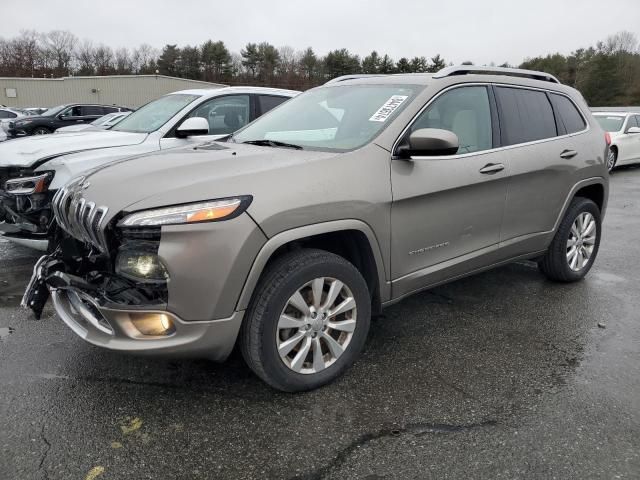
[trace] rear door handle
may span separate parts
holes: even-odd
[[[560,157],[566,159],[570,159],[574,157],[578,154],[578,152],[573,150],[564,150],[560,155]]]
[[[495,164],[491,163],[486,165],[478,171],[482,174],[494,174],[501,171],[505,168],[503,164]]]

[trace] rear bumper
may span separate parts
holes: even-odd
[[[115,351],[145,355],[206,358],[221,362],[232,352],[240,327],[244,312],[236,312],[229,318],[207,321],[184,321],[170,312],[133,309],[129,310],[124,309],[108,308],[101,306],[85,293],[75,289],[60,289],[51,291],[55,310],[65,323],[80,337],[90,344]],[[168,336],[146,336],[141,334],[132,321],[133,316],[158,314],[169,316],[174,326],[174,332]]]

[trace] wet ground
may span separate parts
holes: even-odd
[[[29,250],[0,243],[0,479],[293,478],[310,479],[381,478],[640,478],[640,169],[624,169],[612,176],[611,196],[599,258],[586,281],[564,286],[547,282],[532,263],[515,264],[418,295],[391,308],[374,323],[364,356],[345,376],[332,385],[311,393],[292,395],[273,392],[250,373],[237,355],[222,365],[201,361],[168,361],[126,357],[86,345],[49,312],[42,321],[34,321],[16,306],[36,256]]]

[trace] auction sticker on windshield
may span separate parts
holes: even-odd
[[[369,119],[369,121],[378,122],[385,122],[392,114],[409,96],[403,95],[392,95]]]

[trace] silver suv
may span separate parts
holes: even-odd
[[[223,141],[156,153],[110,165],[67,184],[54,198],[55,217],[67,235],[55,252],[39,261],[23,302],[39,314],[50,292],[58,314],[73,331],[90,343],[109,349],[144,354],[200,356],[223,361],[237,342],[250,368],[271,386],[288,392],[312,389],[333,380],[355,361],[365,342],[373,314],[415,292],[516,260],[536,259],[545,276],[564,283],[584,278],[597,256],[608,193],[605,134],[593,118],[579,93],[546,74],[521,70],[451,67],[438,73],[338,79],[292,99]]]

